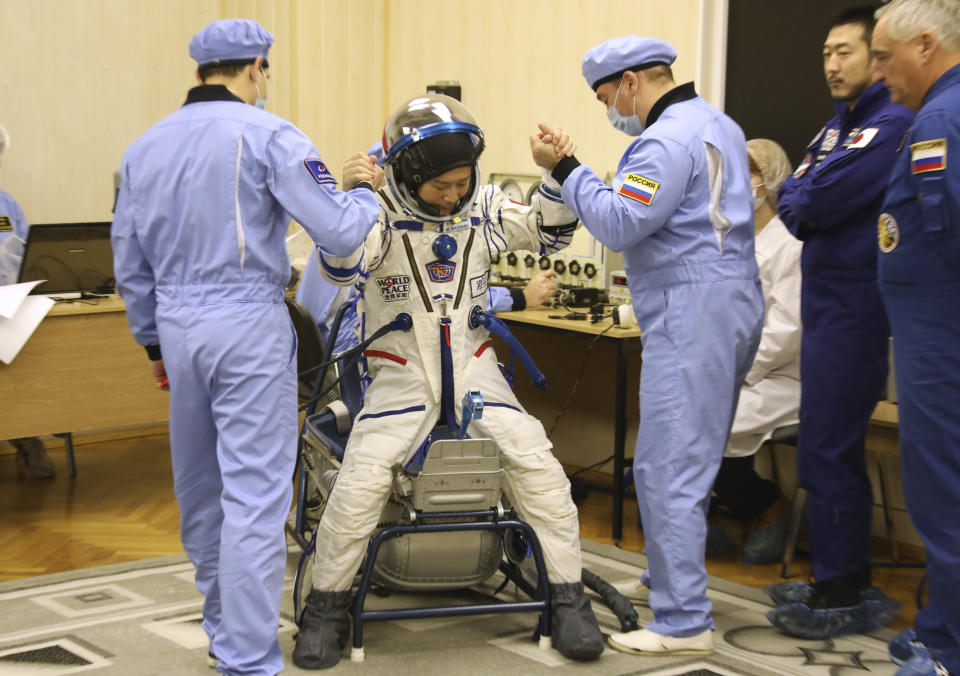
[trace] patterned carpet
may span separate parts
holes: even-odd
[[[492,674],[499,676],[576,673],[673,676],[794,675],[851,676],[855,674],[894,674],[895,666],[887,660],[885,641],[894,633],[886,630],[870,635],[822,641],[793,640],[776,632],[762,616],[770,605],[760,591],[712,578],[709,591],[714,604],[716,654],[709,657],[642,658],[607,650],[597,662],[584,664],[567,661],[552,649],[542,649],[530,641],[536,618],[529,613],[369,623],[364,629],[366,661],[352,664],[347,656],[331,673],[375,675]],[[207,640],[199,624],[201,600],[192,583],[192,566],[182,557],[168,557],[0,584],[0,676],[56,675],[88,672],[92,675],[213,674],[206,664]],[[622,590],[635,590],[646,560],[641,556],[584,541],[584,565]],[[368,598],[368,608],[441,603],[487,597],[498,584],[499,574],[488,584],[466,592],[412,596],[404,594]],[[280,630],[281,642],[288,664],[284,674],[305,674],[290,662],[294,631],[290,591],[299,550],[291,549]],[[615,616],[595,600],[593,604],[605,634],[620,629]],[[653,618],[643,593],[631,592],[642,623]]]

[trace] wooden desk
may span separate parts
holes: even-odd
[[[0,364],[0,440],[6,439],[164,422],[168,420],[169,393],[155,389],[144,349],[136,344],[127,326],[124,303],[116,295],[94,301],[56,304],[10,365]]]
[[[613,503],[612,538],[616,544],[621,540],[623,523],[623,486],[626,434],[627,360],[630,352],[639,352],[641,332],[638,327],[624,328],[614,326],[610,318],[596,324],[591,323],[589,317],[585,320],[551,319],[549,315],[566,314],[566,310],[551,308],[537,308],[537,309],[503,313],[497,313],[498,317],[508,323],[520,324],[546,330],[597,336],[602,336],[601,340],[614,341],[617,347],[617,366],[615,370],[614,420],[615,424],[613,455]]]

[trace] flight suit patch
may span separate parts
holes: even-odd
[[[4,215],[0,215],[0,232],[8,232],[13,230],[12,223],[9,217]]]
[[[866,147],[873,139],[879,131],[877,128],[869,128],[858,132],[848,143],[846,146],[847,149],[857,149]]]
[[[888,253],[894,250],[899,243],[900,235],[898,223],[892,215],[887,213],[882,213],[878,219],[878,242],[880,250],[884,253]]]
[[[488,280],[489,272],[485,272],[485,273],[477,277],[470,278],[471,290],[471,297],[474,298],[484,295],[486,293],[488,285]]]
[[[831,128],[827,130],[824,139],[820,148],[820,154],[824,155],[830,152],[835,148],[839,138],[840,129]]]
[[[444,283],[453,281],[456,267],[456,263],[451,261],[440,261],[438,260],[425,264],[430,280],[436,283]]]
[[[323,162],[318,158],[309,158],[304,160],[304,165],[310,174],[318,184],[331,184],[335,185],[337,181]]]
[[[911,167],[913,175],[946,169],[947,157],[947,142],[944,138],[911,144]]]
[[[794,178],[801,178],[806,172],[811,163],[813,158],[812,153],[807,153],[800,165],[797,168],[793,174]]]
[[[623,184],[619,190],[619,194],[630,198],[640,202],[646,205],[650,204],[660,186],[659,183],[635,174],[629,173],[626,177]]]
[[[394,275],[375,279],[381,294],[382,298],[385,302],[389,302],[406,301],[410,295],[410,283],[411,279],[409,275]]]

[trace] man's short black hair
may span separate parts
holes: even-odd
[[[231,78],[239,74],[248,65],[255,63],[255,59],[243,59],[239,60],[218,61],[200,66],[198,68],[198,74],[203,82],[214,76],[219,76]],[[269,69],[269,64],[265,58],[262,64],[262,69]]]
[[[876,24],[875,12],[881,5],[875,3],[873,4],[861,5],[850,7],[839,12],[832,17],[827,27],[827,32],[838,26],[847,25],[859,25],[863,30],[863,38],[869,48],[872,40],[872,33]]]

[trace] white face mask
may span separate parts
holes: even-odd
[[[630,116],[624,116],[616,109],[616,105],[623,82],[622,78],[616,94],[614,102],[607,110],[607,116],[609,121],[615,128],[624,133],[631,136],[639,136],[643,131],[643,126],[636,114],[636,100],[634,97],[634,114]]]
[[[257,97],[254,105],[258,108],[262,110],[265,108],[266,100],[266,96],[261,97],[261,93],[257,84],[254,80],[255,87],[257,91]],[[261,74],[264,78],[265,83],[266,81],[266,77],[261,66],[260,70]]]
[[[766,184],[759,184],[757,185],[752,185],[752,191],[754,207],[755,211],[759,209],[761,205],[765,202],[766,196],[758,196],[759,188]]]

